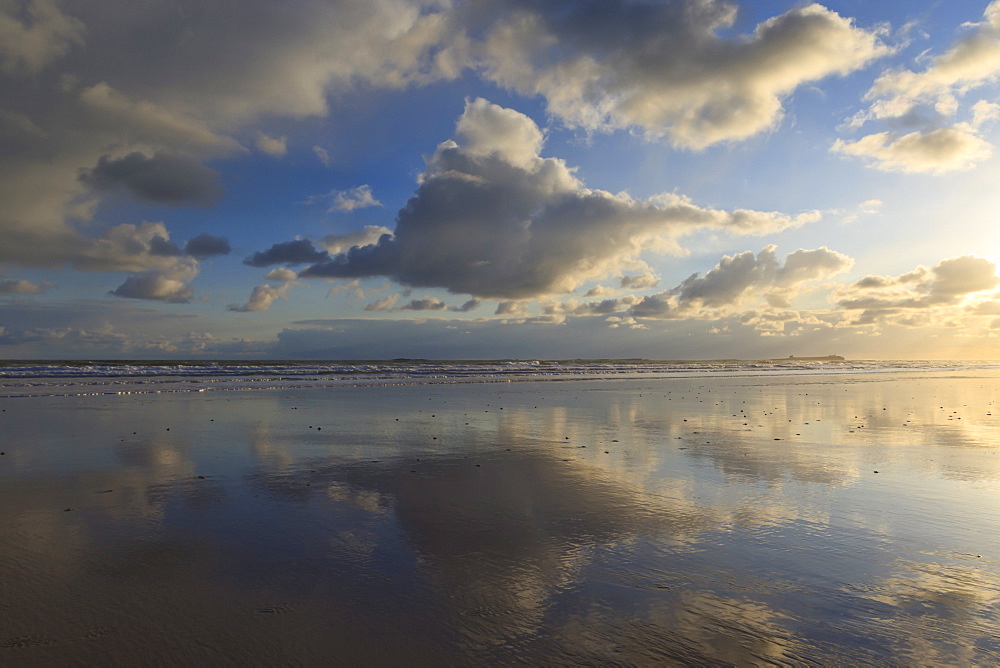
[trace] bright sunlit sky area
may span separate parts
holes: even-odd
[[[295,0],[102,2],[0,0],[0,358],[570,358],[741,359],[838,354],[850,358],[1000,359],[1000,157],[1000,0],[802,2],[695,0]]]

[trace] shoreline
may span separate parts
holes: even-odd
[[[408,375],[405,369],[392,373],[339,374],[325,373],[286,375],[279,373],[271,375],[209,373],[194,375],[151,374],[19,376],[0,376],[0,400],[32,397],[113,396],[157,394],[287,390],[311,388],[318,389],[344,387],[348,388],[469,384],[539,383],[585,381],[643,380],[682,378],[752,378],[813,376],[832,377],[891,374],[984,373],[1000,372],[1000,363],[979,362],[975,364],[952,362],[950,366],[901,366],[897,363],[876,367],[829,367],[762,368],[753,365],[739,369],[710,367],[694,369],[585,369],[562,373],[506,373],[501,370],[494,373],[456,375],[445,372],[415,376]]]

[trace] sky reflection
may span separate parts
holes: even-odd
[[[1000,658],[1000,640],[991,622],[1000,615],[999,456],[991,412],[998,393],[991,378],[867,378],[861,381],[734,379],[415,387],[261,393],[231,401],[199,397],[23,399],[6,403],[0,490],[2,660],[38,664],[67,659],[124,661],[163,652],[192,661],[380,660],[616,662],[992,662]]]

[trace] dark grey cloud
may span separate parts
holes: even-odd
[[[669,295],[662,293],[658,295],[652,295],[644,297],[640,302],[631,308],[629,312],[633,317],[642,318],[650,318],[667,319],[675,316],[675,311],[671,303],[668,299]]]
[[[300,277],[355,278],[385,275],[407,286],[436,287],[480,297],[517,300],[570,292],[583,281],[619,271],[641,252],[655,248],[679,250],[678,238],[700,229],[718,229],[740,234],[766,234],[817,219],[815,212],[792,217],[772,212],[741,210],[730,212],[698,207],[680,195],[668,194],[642,201],[585,187],[562,160],[539,156],[544,137],[531,118],[480,99],[469,102],[457,125],[457,141],[443,142],[429,160],[416,194],[398,214],[393,235],[382,235],[376,243],[355,247],[304,269]],[[302,248],[313,249],[310,243],[298,242]]]
[[[125,190],[138,199],[154,203],[174,206],[193,205],[208,207],[216,203],[222,194],[218,173],[202,164],[195,158],[185,155],[158,152],[150,157],[136,151],[123,157],[115,159],[107,155],[102,156],[94,168],[80,170],[79,179],[84,185],[99,191]]]
[[[275,244],[266,251],[257,252],[244,260],[244,264],[255,267],[264,267],[277,264],[297,264],[322,262],[330,258],[329,254],[316,248],[309,240],[302,239]]]
[[[459,306],[452,306],[449,310],[456,312],[468,312],[476,308],[481,304],[480,300],[476,299],[470,299],[465,302]]]
[[[0,296],[28,295],[39,294],[45,291],[45,285],[40,285],[24,279],[0,279]]]
[[[434,298],[424,298],[422,299],[415,299],[399,308],[401,310],[424,311],[438,311],[446,309],[446,304],[441,300]]]
[[[819,4],[803,4],[762,22],[750,34],[726,35],[737,22],[738,4],[721,0],[684,0],[653,2],[552,0],[548,2],[494,4],[497,17],[487,32],[481,54],[484,76],[525,95],[541,95],[547,100],[548,110],[568,123],[592,129],[638,127],[651,137],[666,137],[675,145],[699,149],[717,142],[743,139],[773,127],[782,117],[784,98],[801,86],[834,75],[845,75],[890,52],[879,40],[876,30],[865,30]]]
[[[805,284],[830,277],[848,270],[853,264],[853,259],[825,247],[810,250],[799,249],[789,254],[783,264],[777,257],[775,245],[769,245],[757,254],[748,251],[731,256],[724,256],[716,266],[703,274],[697,273],[690,276],[673,289],[655,295],[647,296],[628,306],[627,315],[638,318],[684,318],[705,316],[706,312],[718,315],[718,310],[738,306],[742,301],[763,297],[771,307],[786,307]],[[623,300],[607,300],[601,304],[608,308],[615,304],[624,305]]]
[[[229,254],[232,250],[229,240],[225,237],[211,235],[206,233],[203,233],[188,240],[184,248],[184,252],[189,255],[198,258]]]
[[[149,252],[151,255],[171,257],[184,255],[184,251],[174,243],[163,237],[157,235],[150,240],[149,247]]]

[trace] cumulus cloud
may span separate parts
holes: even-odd
[[[212,205],[222,196],[218,173],[206,167],[190,156],[162,153],[147,156],[139,152],[134,152],[116,159],[106,155],[101,157],[94,168],[81,170],[79,178],[83,184],[100,191],[124,190],[140,200],[175,206],[191,204],[208,207]]]
[[[392,235],[392,230],[383,226],[369,225],[358,231],[342,234],[334,234],[328,235],[319,240],[319,244],[329,253],[334,254],[343,253],[356,246],[365,246],[376,244],[383,235]]]
[[[215,236],[205,233],[199,235],[188,240],[184,248],[185,253],[194,257],[201,258],[219,255],[225,255],[230,253],[232,249],[227,237]]]
[[[544,136],[530,118],[479,98],[469,102],[457,125],[456,139],[440,144],[421,175],[417,192],[398,214],[393,235],[383,234],[376,243],[354,247],[304,269],[299,277],[354,278],[385,275],[405,285],[445,288],[454,293],[513,300],[570,292],[584,281],[619,272],[644,251],[682,252],[678,239],[701,229],[725,230],[737,234],[766,234],[817,220],[815,211],[793,217],[778,213],[747,210],[725,211],[700,207],[678,194],[662,194],[646,201],[585,187],[563,161],[538,155]]]
[[[994,0],[985,8],[982,22],[966,24],[967,33],[956,41],[945,53],[931,59],[930,65],[923,71],[895,70],[882,73],[865,97],[874,101],[870,114],[878,118],[901,117],[912,112],[916,107],[926,104],[942,115],[952,115],[958,106],[957,97],[1000,78],[1000,0]]]
[[[477,299],[471,299],[458,306],[451,307],[449,310],[456,312],[468,312],[478,307],[482,303]]]
[[[447,305],[440,299],[430,297],[426,297],[421,299],[415,299],[402,306],[400,310],[425,311],[437,311],[444,310]]]
[[[286,137],[274,137],[258,131],[255,141],[255,146],[262,152],[275,157],[283,157],[287,152],[287,141]]]
[[[799,310],[782,310],[770,308],[759,310],[750,310],[739,315],[738,321],[741,325],[751,327],[756,331],[766,336],[791,335],[798,335],[804,326],[813,330],[834,328],[838,321],[827,314],[822,314],[825,319],[816,314]]]
[[[659,282],[661,278],[650,272],[633,276],[627,275],[620,276],[619,284],[622,289],[633,289],[637,290],[655,287]]]
[[[955,126],[926,131],[916,131],[904,134],[889,132],[871,134],[855,141],[835,140],[833,151],[849,155],[869,159],[872,165],[883,171],[897,171],[913,173],[939,173],[966,170],[988,158],[992,153],[992,145],[982,139],[973,131]]]
[[[838,308],[855,312],[853,324],[870,324],[885,322],[907,326],[939,323],[945,318],[956,316],[955,308],[964,304],[966,312],[976,315],[990,315],[990,307],[982,305],[993,301],[994,295],[979,295],[1000,285],[995,263],[987,259],[970,255],[944,259],[931,268],[919,266],[913,270],[897,276],[867,276],[850,285],[835,291]]]
[[[151,270],[129,276],[123,283],[109,293],[115,296],[127,298],[179,303],[189,302],[193,295],[193,289],[188,283],[198,274],[198,266],[196,261],[188,259],[169,270]]]
[[[347,190],[332,190],[324,194],[311,196],[306,200],[305,204],[314,204],[320,202],[328,202],[327,214],[337,211],[349,212],[357,209],[384,206],[373,196],[370,185],[363,185]]]
[[[327,252],[316,249],[310,241],[305,239],[299,239],[275,244],[266,251],[257,252],[244,260],[244,264],[255,267],[264,267],[276,264],[296,264],[320,262],[329,258]]]
[[[294,280],[298,275],[292,270],[284,267],[280,267],[271,270],[263,277],[267,280],[278,282],[288,282]]]
[[[975,89],[1000,79],[1000,0],[995,0],[986,7],[982,21],[965,25],[966,31],[946,52],[930,59],[930,63],[922,72],[900,69],[883,72],[864,96],[872,104],[854,116],[849,125],[856,128],[876,119],[892,126],[921,126],[909,132],[894,130],[867,135],[856,141],[837,140],[832,147],[834,151],[867,159],[872,166],[884,171],[943,173],[968,169],[992,156],[992,146],[980,136],[983,125],[998,118],[996,105],[983,99],[971,104],[971,120],[955,123],[954,118],[960,109],[960,99]]]
[[[163,222],[144,222],[138,225],[128,224],[119,225],[106,229],[99,238],[81,240],[70,258],[76,268],[88,271],[141,271],[149,269],[169,271],[177,269],[184,271],[198,264],[193,258],[183,257],[183,252],[169,238],[169,234]]]
[[[506,316],[526,316],[528,312],[527,309],[527,303],[520,301],[501,301],[499,302],[495,311],[495,315]]]
[[[790,253],[782,264],[776,255],[776,246],[770,245],[755,255],[751,250],[732,256],[724,256],[716,266],[704,274],[693,274],[671,290],[645,297],[629,305],[628,315],[640,318],[658,318],[717,317],[762,298],[770,307],[789,307],[792,300],[807,284],[826,279],[849,270],[853,265],[853,259],[825,247],[810,250],[799,249]],[[608,313],[624,305],[620,299],[601,303]]]
[[[367,304],[364,308],[365,311],[389,311],[394,309],[396,304],[400,298],[400,294],[393,294],[373,303]]]
[[[759,24],[752,34],[724,38],[721,33],[734,27],[737,5],[719,0],[684,0],[666,3],[625,2],[579,3],[565,0],[496,9],[504,15],[487,33],[481,56],[486,77],[524,94],[544,96],[550,112],[572,124],[594,130],[637,126],[651,137],[667,137],[677,146],[698,149],[722,141],[743,139],[772,127],[781,119],[783,99],[804,84],[854,71],[889,52],[875,32],[856,27],[851,21],[818,4],[803,5]]]
[[[471,300],[460,306],[449,307],[445,302],[437,298],[426,296],[420,299],[413,299],[401,306],[397,306],[401,296],[397,293],[365,306],[364,310],[371,312],[376,311],[440,311],[465,312],[471,310],[480,304],[477,300]]]
[[[586,292],[584,296],[587,297],[603,297],[615,294],[617,291],[606,286],[602,285],[597,285]]]
[[[279,286],[272,286],[267,284],[263,284],[255,286],[247,302],[243,304],[231,304],[226,308],[230,311],[241,312],[260,312],[269,310],[277,299],[287,299],[287,293],[295,283],[287,282]]]
[[[27,280],[21,279],[0,279],[0,296],[29,295],[40,294],[45,291],[45,286],[37,284]]]

